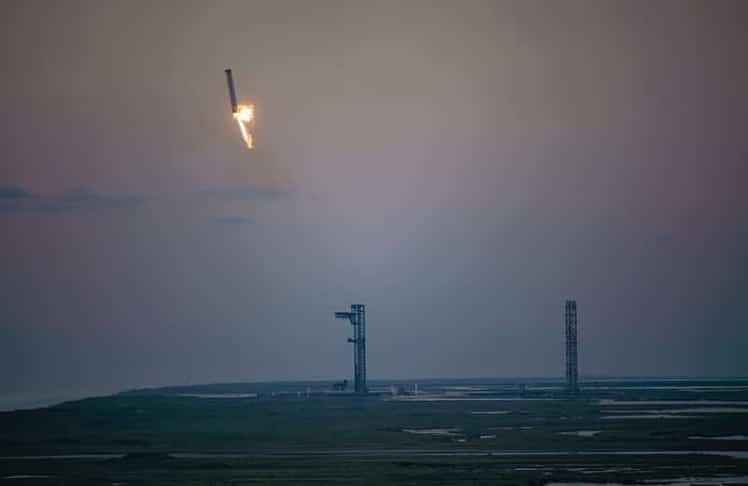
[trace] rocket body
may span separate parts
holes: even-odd
[[[237,113],[238,109],[237,108],[237,102],[234,85],[232,73],[232,69],[225,69],[226,78],[228,87],[232,113],[233,114]]]
[[[253,149],[253,137],[251,131],[254,125],[254,104],[238,104],[231,69],[225,69],[226,78],[230,101],[232,117],[238,124],[243,139],[249,149]]]

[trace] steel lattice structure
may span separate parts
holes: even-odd
[[[575,394],[579,392],[578,373],[578,351],[577,328],[577,305],[575,300],[567,300],[565,304],[565,318],[566,340],[566,389],[568,393]]]
[[[366,381],[366,312],[365,305],[361,304],[352,304],[350,312],[335,312],[335,318],[342,319],[347,319],[353,327],[353,338],[348,338],[348,342],[353,343],[354,353],[354,392],[364,394],[368,392]]]

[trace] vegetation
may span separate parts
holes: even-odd
[[[344,394],[300,393],[307,385],[278,384],[275,396],[272,384],[254,385],[221,385],[220,393],[260,393],[258,398],[200,398],[183,394],[218,393],[209,387],[149,390],[71,402],[48,408],[0,413],[0,476],[50,476],[18,479],[23,484],[296,484],[303,482],[354,484],[540,484],[551,481],[638,481],[689,476],[748,475],[748,460],[697,452],[748,451],[748,440],[693,439],[697,436],[713,437],[748,434],[748,414],[722,404],[705,405],[722,409],[720,413],[683,412],[704,405],[645,403],[649,400],[747,400],[743,387],[672,389],[618,386],[611,392],[608,387],[590,388],[580,399],[564,399],[555,391],[533,391],[532,386],[519,397],[516,390],[488,383],[457,393],[458,398],[507,398],[510,394],[522,400],[483,400],[425,401],[395,400],[387,396],[358,397]],[[614,454],[623,451],[694,451],[690,454]],[[435,397],[445,397],[445,384],[423,388]],[[600,398],[641,402],[601,406]],[[651,419],[600,418],[650,413]],[[680,415],[691,418],[663,419],[657,414]],[[95,456],[63,457],[28,457],[88,454]],[[596,431],[590,435],[573,435],[577,431]]]

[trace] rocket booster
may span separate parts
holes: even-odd
[[[238,109],[237,108],[237,101],[234,86],[233,78],[231,69],[225,69],[226,78],[228,87],[232,113],[233,114],[237,113]]]
[[[251,131],[254,125],[254,104],[238,104],[234,86],[233,78],[231,69],[225,69],[226,78],[230,101],[232,117],[237,123],[241,132],[244,141],[249,149],[253,149],[253,139]]]

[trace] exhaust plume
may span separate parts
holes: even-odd
[[[254,115],[254,105],[237,105],[237,111],[232,114],[238,124],[243,138],[249,150],[253,148],[253,138],[251,133],[251,129],[254,123],[255,116]]]

